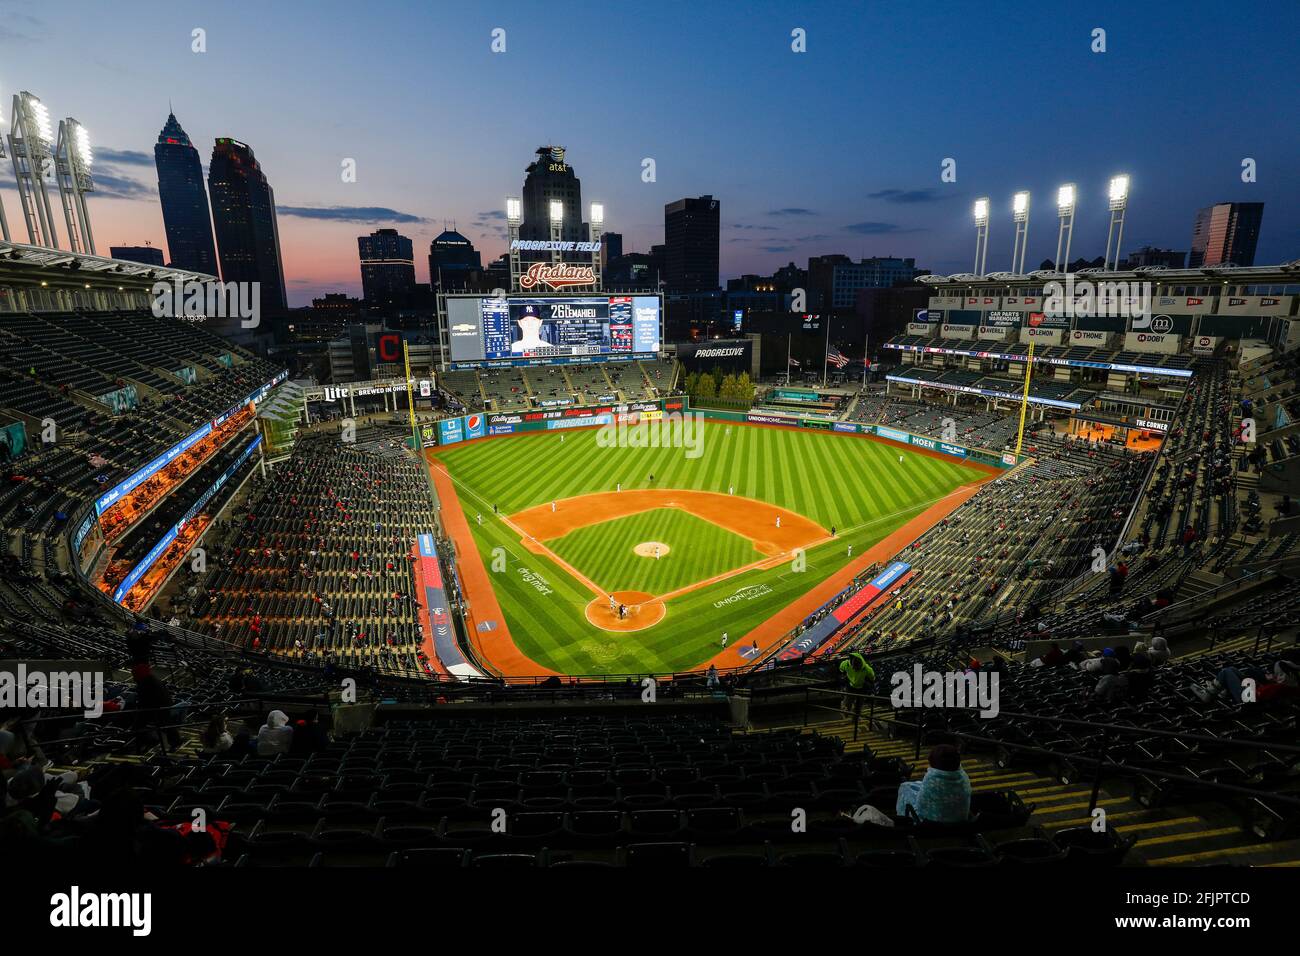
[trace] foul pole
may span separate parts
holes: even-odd
[[[1026,365],[1024,384],[1020,406],[1018,433],[1015,453],[1018,459],[1021,453],[1030,386],[1034,348],[1035,342],[1031,339]]]
[[[403,338],[403,351],[406,389],[408,400],[408,417],[411,429],[413,443],[412,448],[417,457],[422,456],[422,443],[419,435],[417,422],[414,410],[413,386],[409,356],[409,343]]]

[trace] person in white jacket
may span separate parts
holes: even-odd
[[[264,756],[289,752],[293,735],[293,729],[289,724],[288,716],[282,711],[273,709],[268,716],[267,721],[260,729],[257,736],[257,755]]]

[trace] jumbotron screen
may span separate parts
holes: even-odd
[[[512,296],[500,298],[467,296],[455,296],[446,298],[447,324],[451,368],[546,364],[571,364],[653,358],[660,348],[661,300],[654,295],[587,295],[568,297]]]

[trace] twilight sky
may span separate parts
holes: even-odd
[[[303,305],[324,291],[360,292],[356,236],[393,225],[415,242],[417,278],[426,281],[428,242],[452,221],[490,260],[504,250],[503,196],[517,194],[534,148],[550,141],[565,146],[587,201],[604,201],[608,230],[623,232],[628,252],[662,241],[664,203],[709,192],[722,201],[722,276],[763,271],[825,253],[910,256],[936,272],[968,271],[973,257],[972,199],[992,196],[989,269],[1009,268],[1011,194],[1022,187],[1033,191],[1028,261],[1033,267],[1056,251],[1055,187],[1071,180],[1080,186],[1073,255],[1100,256],[1106,233],[1105,182],[1118,171],[1133,177],[1124,250],[1148,244],[1187,250],[1196,208],[1228,200],[1266,202],[1257,264],[1300,258],[1300,95],[1294,39],[1300,32],[1300,6],[1293,2],[1228,4],[1195,0],[1154,11],[1140,3],[927,3],[623,1],[523,3],[434,0],[64,0],[55,5],[0,0],[0,114],[7,118],[15,89],[40,95],[55,119],[74,115],[94,136],[98,193],[90,200],[97,245],[165,243],[151,150],[171,105],[207,163],[215,136],[232,136],[252,145],[276,193],[290,304]],[[16,239],[26,241],[7,159],[0,168],[0,194]],[[1242,159],[1257,163],[1257,183],[1241,182]],[[342,183],[343,159],[357,160],[357,182]],[[941,182],[941,162],[956,159],[956,183]],[[207,53],[191,52],[193,29],[205,29]],[[807,53],[791,52],[793,29],[805,29]],[[1106,53],[1091,52],[1093,28],[1105,29]],[[642,159],[654,158],[658,180],[642,182]],[[505,30],[505,53],[490,50],[495,28]]]

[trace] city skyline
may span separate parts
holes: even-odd
[[[520,193],[525,168],[540,145],[563,145],[582,180],[583,202],[603,202],[609,230],[623,234],[626,251],[644,252],[663,239],[663,208],[681,198],[711,194],[722,202],[721,280],[831,253],[915,258],[919,267],[942,272],[969,271],[974,243],[969,204],[980,195],[993,199],[989,270],[1008,268],[1012,245],[1011,194],[1022,187],[1033,194],[1027,263],[1051,258],[1056,244],[1055,189],[1064,181],[1079,184],[1079,206],[1071,258],[1100,256],[1106,238],[1105,182],[1117,172],[1133,177],[1124,251],[1147,245],[1188,250],[1197,209],[1220,202],[1266,203],[1256,262],[1275,262],[1300,255],[1300,187],[1283,172],[1297,151],[1297,132],[1280,118],[1297,113],[1300,95],[1269,80],[1300,20],[1293,9],[1239,11],[1206,32],[1196,15],[1209,4],[1192,4],[1151,43],[1142,14],[1119,6],[1076,12],[1030,11],[1007,23],[974,9],[949,10],[923,21],[887,9],[851,16],[826,3],[791,11],[779,3],[758,4],[746,16],[670,3],[609,18],[607,5],[574,3],[561,19],[517,3],[472,11],[452,24],[427,5],[380,1],[360,20],[351,6],[330,0],[310,7],[296,2],[212,15],[201,4],[132,3],[141,16],[125,18],[76,2],[86,15],[58,20],[1,2],[0,103],[22,88],[39,95],[55,117],[77,116],[95,137],[97,191],[88,198],[100,245],[166,245],[152,149],[170,108],[207,161],[215,138],[232,137],[251,145],[276,192],[289,305],[300,306],[326,291],[361,292],[356,239],[379,228],[397,228],[416,245],[417,280],[425,282],[428,244],[451,222],[489,262],[505,250],[503,198]],[[555,86],[539,85],[538,66],[558,49],[584,50],[585,56],[553,65]],[[11,175],[0,179],[15,239],[25,242]],[[1200,91],[1194,113],[1178,106],[1194,63]],[[59,47],[98,51],[55,71],[53,51]],[[1229,46],[1254,51],[1246,62],[1215,57]],[[1107,53],[1090,51],[1091,30],[1106,29]],[[807,53],[792,53],[790,31],[806,29]],[[1257,163],[1258,182],[1241,182],[1244,158]],[[206,53],[191,52],[193,29],[205,29]],[[956,159],[956,183],[939,179],[946,158]],[[505,29],[506,52],[492,53],[492,30]],[[356,160],[356,182],[343,182],[341,163]],[[1237,95],[1253,85],[1270,91],[1269,100]],[[643,182],[644,159],[655,160],[655,182]],[[958,35],[969,57],[943,40]]]

